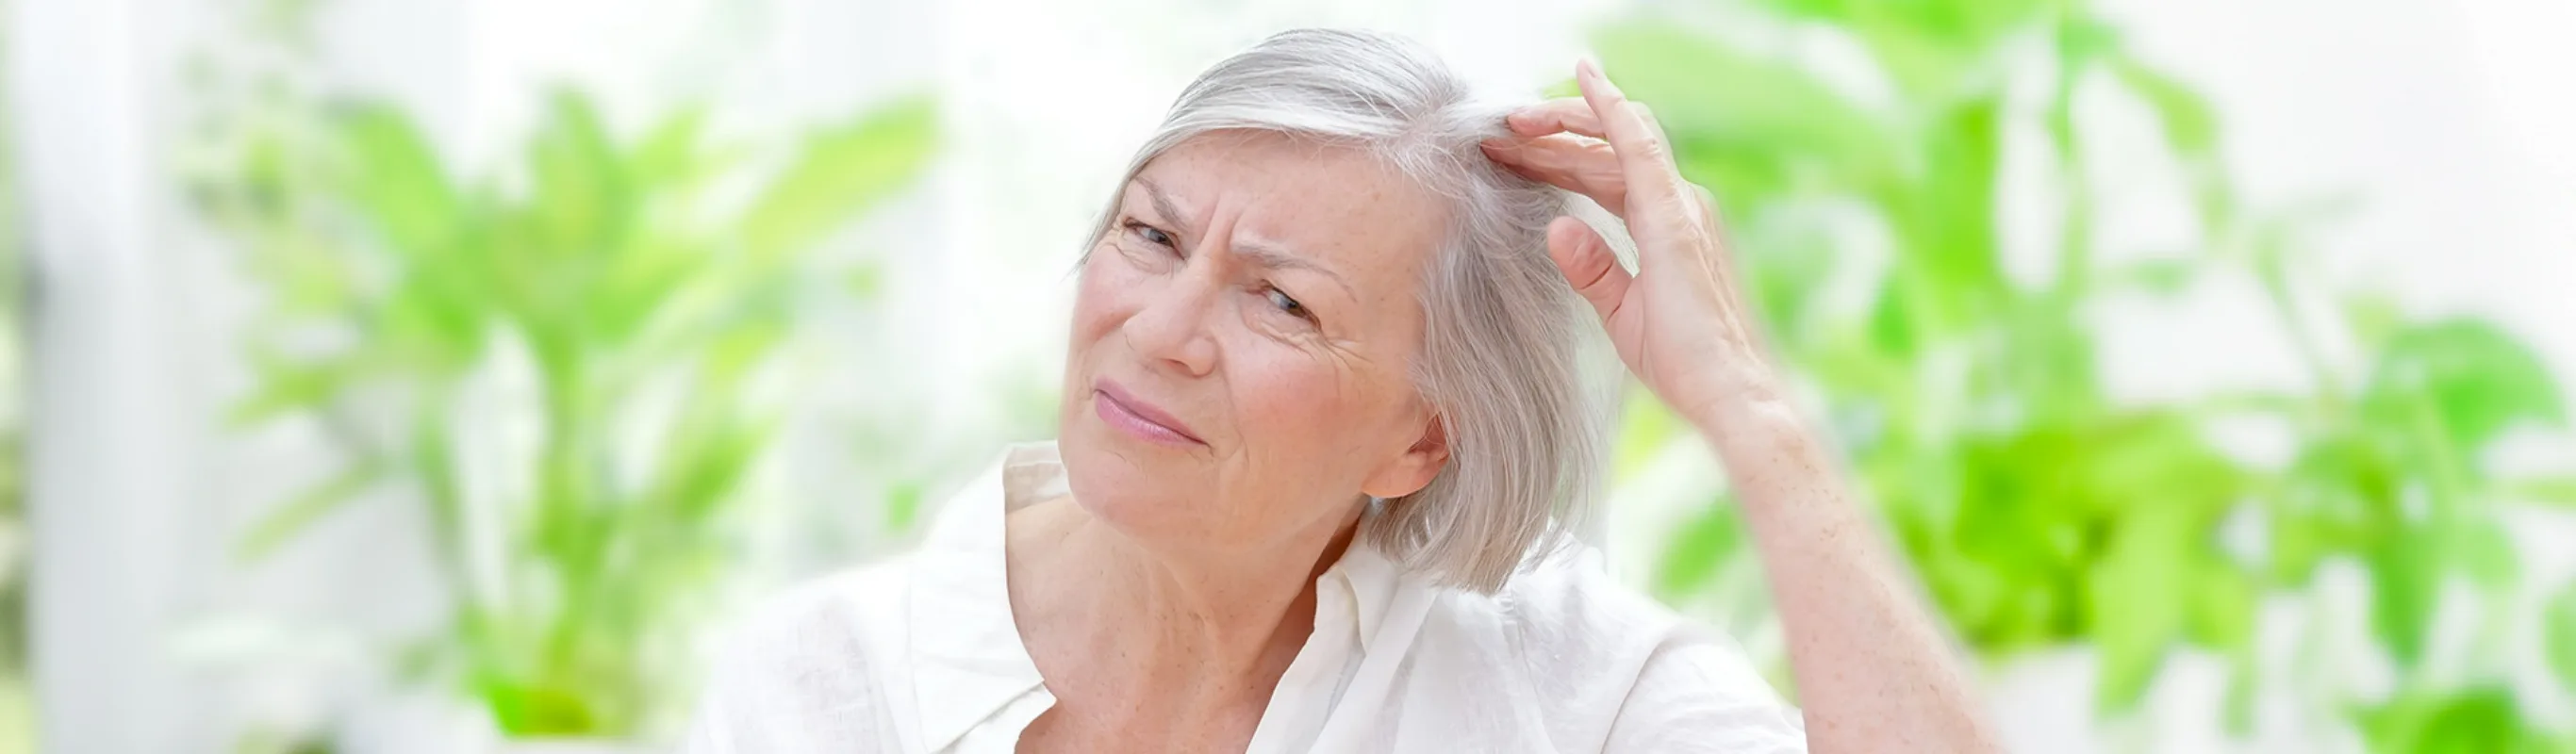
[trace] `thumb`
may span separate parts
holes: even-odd
[[[1606,322],[1617,311],[1633,278],[1621,265],[1609,246],[1599,233],[1580,220],[1571,216],[1559,216],[1548,226],[1547,241],[1551,257],[1568,282],[1596,311]]]

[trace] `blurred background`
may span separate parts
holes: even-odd
[[[0,475],[0,752],[640,752],[664,750],[684,718],[711,635],[779,584],[895,551],[1002,442],[1050,437],[1073,256],[1129,154],[1197,70],[1284,27],[1365,26],[1411,34],[1493,87],[1563,93],[1575,57],[1590,54],[1667,124],[1686,174],[1717,192],[1780,352],[1975,667],[2015,751],[2576,752],[2576,448],[2566,406],[2576,364],[2576,44],[2576,5],[2559,0],[1368,0],[950,0],[0,0]],[[1732,634],[1787,689],[1782,642],[1719,473],[1699,439],[1633,388],[1621,412],[1604,545],[1623,578]]]

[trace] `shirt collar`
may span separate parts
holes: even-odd
[[[1364,655],[1378,644],[1384,626],[1400,594],[1409,589],[1424,589],[1428,587],[1374,547],[1365,536],[1355,536],[1342,556],[1321,578],[1341,578],[1350,591],[1354,609],[1353,614],[1359,649]],[[1373,504],[1365,516],[1379,515],[1378,506]],[[1367,531],[1370,522],[1363,520],[1358,527],[1363,532]],[[1329,628],[1318,624],[1316,630],[1320,632]]]
[[[997,460],[943,507],[914,558],[907,607],[917,701],[927,750],[944,749],[1008,703],[1042,687],[1044,682],[1019,635],[1008,595],[1004,515],[1024,505],[1066,494],[1066,481],[1055,441],[1010,444]],[[1339,581],[1351,599],[1350,624],[1327,626],[1325,612],[1319,609],[1314,635],[1346,631],[1356,635],[1358,651],[1364,655],[1383,642],[1398,651],[1411,642],[1411,630],[1383,631],[1394,612],[1420,612],[1432,587],[1369,544],[1365,537],[1355,537],[1340,559],[1318,579]],[[1364,516],[1380,515],[1374,504]]]
[[[915,687],[927,750],[944,749],[1004,705],[1042,685],[1042,679],[1019,636],[1007,592],[1003,517],[1008,510],[1041,498],[1031,496],[1063,486],[1053,442],[1008,445],[997,460],[943,507],[913,561],[908,610]]]

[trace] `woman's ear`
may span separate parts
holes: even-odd
[[[1430,483],[1445,466],[1450,452],[1448,435],[1443,417],[1433,414],[1426,423],[1425,429],[1414,443],[1375,472],[1364,483],[1361,492],[1382,499],[1395,499],[1417,492]]]

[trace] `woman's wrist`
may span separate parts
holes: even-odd
[[[1700,432],[1732,474],[1750,470],[1740,467],[1776,457],[1786,446],[1811,441],[1809,429],[1783,386],[1768,373],[1757,375],[1739,374],[1722,381],[1694,406],[1677,407],[1684,418]]]
[[[1780,395],[1731,395],[1711,402],[1687,418],[1725,460],[1732,461],[1744,454],[1763,452],[1786,441],[1804,438],[1806,428],[1791,403]]]

